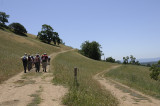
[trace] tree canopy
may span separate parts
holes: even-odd
[[[9,29],[10,27],[15,33],[19,34],[23,34],[27,33],[27,31],[25,27],[19,23],[12,23],[9,25]]]
[[[43,42],[50,44],[53,40],[54,45],[55,43],[55,46],[57,42],[59,46],[60,42],[61,44],[61,38],[60,40],[58,32],[54,32],[54,29],[49,25],[45,24],[43,25],[42,26],[42,30],[39,32],[38,33],[37,37]]]
[[[54,29],[49,25],[45,24],[41,26],[43,27],[42,28],[41,32],[38,32],[38,35],[37,35],[41,41],[42,41],[49,44],[51,43],[53,37],[53,33]]]
[[[0,24],[1,22],[4,26],[6,22],[7,24],[8,22],[9,15],[8,15],[4,12],[0,12]]]
[[[128,63],[135,65],[140,65],[139,61],[136,61],[136,58],[132,55],[131,54],[129,58],[129,56],[123,57],[123,64],[130,64]],[[129,61],[130,58],[130,63]]]
[[[160,62],[159,60],[157,64],[153,64],[150,68],[151,74],[150,72],[150,77],[155,80],[160,80],[160,75],[159,77],[160,73]]]
[[[130,61],[131,59],[130,63],[133,64],[137,63],[136,62],[135,60],[137,59],[132,55],[130,55]]]
[[[65,44],[61,38],[59,36],[58,32],[54,32],[54,30],[50,25],[44,24],[43,23],[42,28],[40,32],[38,32],[37,39],[38,37],[41,41],[49,44],[53,41],[53,42],[56,46],[57,43],[58,45],[61,44]],[[0,12],[0,28],[3,29],[5,28],[8,29],[13,32],[20,35],[27,36],[25,33],[27,33],[27,31],[25,27],[19,23],[12,23],[9,25],[8,26],[4,24],[8,22],[9,15],[8,15],[4,12]]]
[[[83,54],[83,55],[96,60],[100,60],[102,55],[102,51],[100,50],[101,48],[101,46],[98,42],[94,41],[93,42],[85,41],[86,42],[82,43],[80,53]]]
[[[123,64],[128,64],[128,62],[129,56],[125,56],[127,57],[123,57]]]
[[[108,57],[107,59],[106,57],[106,62],[110,62],[115,63],[115,59],[111,58],[113,57]]]
[[[53,32],[53,41],[56,46],[56,41],[58,44],[58,40],[59,36],[58,32]]]

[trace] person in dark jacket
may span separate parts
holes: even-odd
[[[32,69],[34,66],[34,57],[32,53],[31,57],[32,61]]]
[[[40,58],[38,54],[37,54],[34,60],[35,62],[36,72],[39,72],[40,70]]]
[[[24,73],[26,73],[26,72],[28,60],[27,54],[25,52],[24,56],[21,57],[22,63],[23,61]]]
[[[42,63],[42,67],[44,72],[46,72],[47,63],[48,59],[48,57],[46,53],[44,53],[41,57]]]
[[[28,70],[29,72],[32,68],[32,59],[30,55],[28,55]]]
[[[50,56],[48,56],[48,65],[50,65],[50,60],[51,60]]]

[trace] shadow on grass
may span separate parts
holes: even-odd
[[[61,47],[59,45],[53,44],[48,44],[50,45],[58,47]]]
[[[4,30],[4,28],[0,26],[0,29],[3,30]]]
[[[9,31],[14,33],[15,34],[22,36],[27,37],[27,34],[18,32],[16,32],[10,28],[6,25],[0,24],[0,29],[4,31],[10,30]]]
[[[151,102],[151,100],[150,99],[139,94],[127,88],[120,85],[114,83],[116,88],[117,88],[123,92],[126,93],[128,93],[132,96],[137,98],[133,100],[135,100],[135,102],[138,102],[142,100],[147,100]]]
[[[60,49],[60,45],[58,45],[50,43],[45,42],[41,40],[40,40],[42,43],[47,44],[52,46],[59,47]]]
[[[27,34],[23,33],[12,32],[14,33],[21,36],[28,37]]]

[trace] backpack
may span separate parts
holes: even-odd
[[[31,61],[32,60],[30,56],[28,56],[28,61]]]
[[[48,56],[44,55],[42,57],[42,62],[46,62],[47,61],[47,57]]]
[[[27,57],[25,56],[23,56],[22,60],[23,62],[27,62]]]
[[[38,62],[40,62],[40,58],[38,57],[36,57],[35,60],[36,64]]]
[[[31,56],[32,61],[34,62],[34,58],[35,57]]]

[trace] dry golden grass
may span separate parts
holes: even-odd
[[[96,61],[85,57],[74,51],[69,51],[71,52],[64,53],[57,56],[51,63],[55,67],[49,71],[55,70],[52,72],[54,73],[54,77],[53,82],[58,84],[62,84],[68,86],[69,88],[69,92],[65,97],[62,102],[66,105],[71,106],[115,106],[118,104],[116,99],[108,92],[104,89],[102,87],[97,81],[93,79],[93,76],[100,72],[101,72],[116,64],[114,64],[98,61]],[[73,71],[74,67],[78,67],[79,71],[78,72],[78,83],[77,85],[74,81],[74,75]]]
[[[29,38],[36,39],[37,36],[36,36],[32,34],[30,34],[28,33],[27,35]]]
[[[5,80],[6,80],[16,74],[23,71],[22,61],[21,61],[20,57],[26,53],[34,54],[39,53],[41,54],[45,52],[48,54],[50,54],[54,52],[58,52],[64,49],[69,48],[61,45],[57,47],[58,46],[49,45],[39,41],[39,40],[34,37],[34,35],[28,34],[28,37],[20,36],[13,33],[12,33],[5,31],[0,30],[0,83]]]
[[[26,38],[21,36],[17,36],[16,34],[8,32],[0,31],[0,35],[1,39],[3,37],[4,40],[13,41],[15,41],[22,44],[25,43],[32,46],[33,45],[38,45],[34,42],[30,42],[32,41],[26,39]],[[4,37],[4,35],[5,35],[5,36]]]
[[[116,69],[112,70],[111,70],[104,76],[109,77],[126,85],[130,87],[140,91],[144,93],[155,97],[159,99],[160,99],[160,82],[158,81],[156,81],[150,78],[150,72],[148,67],[133,65],[122,65],[122,66]]]

